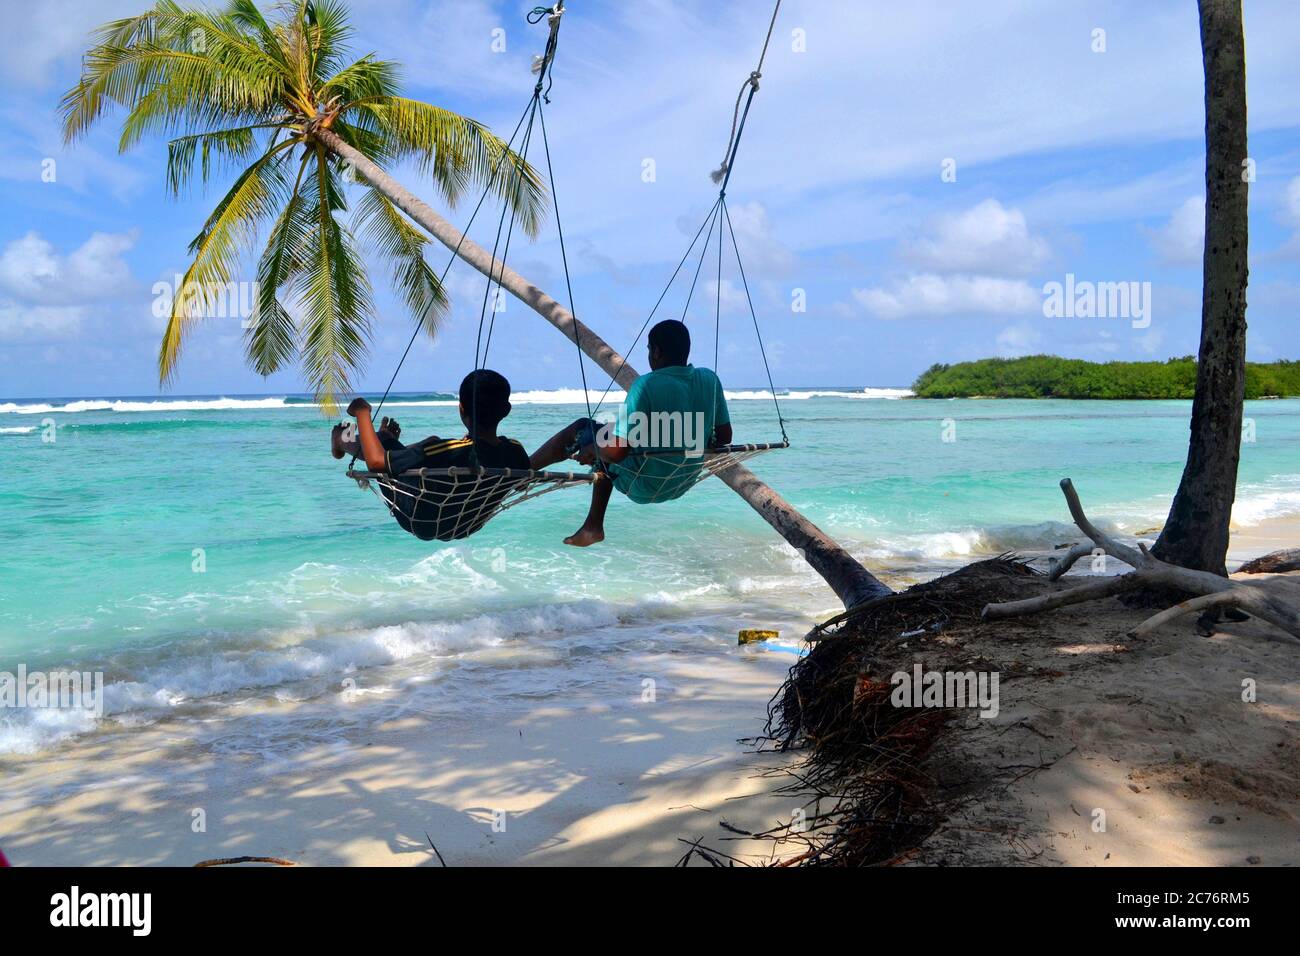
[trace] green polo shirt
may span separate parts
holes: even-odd
[[[642,375],[629,389],[616,426],[616,433],[632,446],[632,452],[622,463],[610,469],[617,489],[635,502],[648,503],[678,498],[690,488],[699,472],[704,449],[713,445],[715,429],[731,422],[720,379],[712,370],[685,365],[667,367]],[[643,452],[665,450],[672,453],[648,455]]]

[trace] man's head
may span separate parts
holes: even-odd
[[[686,325],[680,321],[670,319],[659,322],[651,329],[648,337],[649,363],[652,370],[673,366],[680,366],[688,364],[690,348],[690,335]]]
[[[465,377],[460,386],[459,397],[461,419],[468,429],[477,428],[479,432],[494,433],[501,420],[510,413],[511,407],[509,400],[511,388],[507,379],[499,373],[489,369],[477,369]]]

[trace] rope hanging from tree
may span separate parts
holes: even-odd
[[[356,469],[354,457],[346,473],[362,488],[374,491],[406,530],[425,540],[458,540],[480,530],[495,514],[552,491],[592,483],[596,473],[522,470],[480,467],[474,455],[469,467],[414,470],[393,475]],[[636,450],[617,467],[642,479],[642,470],[654,461],[653,478],[662,492],[650,500],[681,496],[685,488],[761,453],[790,446],[725,197],[727,184],[780,5],[777,1],[757,67],[745,82],[751,92],[743,112],[734,117],[726,158],[714,181],[722,180],[719,195],[634,340],[633,349],[648,327],[701,237],[705,237],[682,312],[685,321],[714,231],[717,235],[714,355],[715,370],[719,359],[724,222],[729,235],[783,437],[780,442],[729,445],[694,454],[676,448]],[[526,17],[534,25],[546,16],[550,29],[546,49],[532,67],[538,78],[529,101],[483,191],[439,280],[443,283],[516,140],[520,136],[514,167],[514,199],[518,199],[534,127],[541,129],[570,313],[576,312],[543,107],[548,102],[564,0],[551,7],[535,7]],[[476,338],[475,369],[486,367],[518,205],[507,201],[498,220]],[[588,418],[594,417],[616,380],[617,370],[594,409],[590,402],[580,327],[575,329],[575,344]],[[374,413],[378,416],[422,327],[418,322]]]

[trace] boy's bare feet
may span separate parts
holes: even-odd
[[[578,531],[563,540],[565,544],[577,547],[587,547],[603,541],[605,536],[602,527],[588,527],[585,523]]]

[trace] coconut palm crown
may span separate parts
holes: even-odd
[[[125,109],[119,147],[124,152],[151,135],[168,136],[167,187],[172,194],[238,170],[236,178],[189,246],[192,261],[173,300],[158,359],[161,382],[173,380],[185,335],[238,278],[238,270],[263,236],[253,314],[245,332],[246,359],[263,376],[300,361],[303,375],[320,400],[331,408],[365,357],[375,308],[359,244],[390,265],[394,288],[431,335],[447,308],[445,292],[423,255],[427,239],[380,190],[350,174],[350,168],[316,134],[327,129],[383,169],[408,160],[431,179],[449,205],[474,186],[490,189],[513,207],[518,223],[532,236],[538,230],[548,197],[536,171],[482,124],[448,110],[400,96],[399,66],[369,54],[353,60],[345,46],[351,33],[345,4],[336,0],[289,0],[264,15],[251,0],[231,0],[219,13],[162,0],[140,16],[110,22],[96,31],[78,82],[61,100],[65,140],[78,140],[113,106]]]

